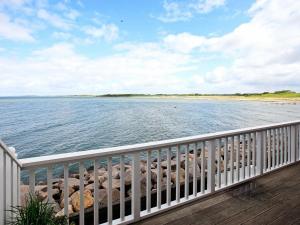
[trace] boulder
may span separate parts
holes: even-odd
[[[69,187],[69,191],[68,195],[70,196],[76,191],[71,187],[69,185],[68,189]],[[64,190],[62,190],[60,196],[61,199],[65,198],[64,197]]]
[[[80,184],[80,180],[76,178],[68,178],[68,185],[70,189],[70,187],[72,188],[76,191],[79,190]],[[63,190],[64,188],[64,182],[62,179],[60,183],[59,181],[59,186],[60,190]],[[86,180],[85,183],[86,184],[87,184]]]
[[[61,208],[64,208],[64,198],[61,198],[60,205]],[[68,203],[71,204],[71,199],[72,198],[68,197]]]
[[[55,217],[60,217],[64,216],[64,208],[63,208],[58,212],[56,213]],[[72,206],[73,205],[68,205],[68,212],[70,216],[73,212],[74,212]]]
[[[185,181],[185,170],[181,168],[180,167],[179,174],[179,178],[180,184],[183,184]],[[175,172],[171,172],[171,179],[172,183],[176,183],[176,170]]]
[[[60,211],[61,211],[60,203],[59,205],[57,202],[53,202],[52,204],[51,202],[54,212],[57,213]]]
[[[171,170],[175,170],[176,168],[176,158],[175,160],[171,160],[170,166],[171,164]],[[162,160],[161,166],[162,168],[167,169],[168,162],[166,161],[168,160],[164,160],[163,162]]]
[[[105,168],[101,168],[99,169],[98,170],[98,175],[101,176],[107,177],[108,175],[107,174],[107,170]]]
[[[27,197],[29,193],[29,185],[21,185],[20,188],[20,200],[21,206],[25,206]]]
[[[99,185],[103,185],[102,184],[107,178],[108,177],[102,176],[98,176],[99,184]]]
[[[47,187],[46,185],[36,185],[35,188],[35,193],[38,199],[41,201],[45,200],[48,196]],[[59,189],[55,188],[53,189],[52,190],[52,198],[55,199],[55,200],[60,198],[60,193]]]
[[[131,169],[127,169],[124,174],[125,185],[130,185],[131,184],[132,174],[132,170]]]
[[[99,203],[104,206],[108,205],[107,204],[108,199],[107,196],[107,190],[105,189],[100,189],[98,193],[99,199]],[[117,189],[112,189],[112,203],[115,203],[119,201],[120,197],[120,191]]]
[[[35,192],[47,192],[47,185],[36,185],[35,188]]]
[[[94,203],[94,199],[90,190],[84,190],[83,197],[84,195],[84,199],[83,202],[84,208],[88,208],[92,206]],[[77,191],[71,196],[71,202],[73,209],[75,212],[79,212],[80,210],[80,193],[81,192]]]
[[[90,190],[93,194],[94,190],[94,183],[92,183],[86,186],[85,187],[86,190]],[[98,188],[100,188],[100,185],[98,185]]]
[[[151,179],[153,184],[156,183],[157,183],[157,179],[158,171],[157,169],[151,169]],[[163,174],[163,169],[160,170],[160,176],[162,180]]]
[[[115,189],[120,189],[120,179],[114,179],[113,177],[112,182],[112,188]],[[108,189],[109,183],[108,185],[108,180],[107,180],[102,183],[102,187],[105,189]]]

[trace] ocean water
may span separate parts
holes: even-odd
[[[244,101],[187,100],[173,99],[114,98],[54,97],[18,97],[14,98],[0,98],[0,138],[8,145],[16,148],[19,158],[38,156],[116,146],[188,136],[226,130],[300,119],[300,104],[268,102]]]

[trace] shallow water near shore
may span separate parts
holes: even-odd
[[[124,98],[68,97],[15,97],[13,98],[0,98],[0,137],[7,145],[15,147],[19,157],[22,158],[70,152],[139,143],[195,135],[219,131],[241,128],[300,119],[300,104],[281,103],[275,102],[243,101],[229,101],[207,100]]]

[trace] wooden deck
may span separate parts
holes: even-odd
[[[300,224],[300,162],[298,164],[288,167],[260,178],[252,182],[238,186],[228,191],[213,196],[208,199],[204,199],[172,210],[160,215],[158,215],[136,223],[142,225],[156,225],[160,224],[171,225],[186,225],[199,224],[203,225],[214,224],[233,224],[270,224],[275,225]]]

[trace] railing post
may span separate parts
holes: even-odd
[[[257,145],[256,152],[257,150],[256,155],[257,158],[256,163],[256,167],[257,165],[256,171],[256,175],[262,175],[263,173],[263,142],[262,144],[263,140],[263,133],[261,132],[257,132],[256,134],[257,136],[256,141]]]
[[[139,152],[135,153],[133,153],[133,157],[132,162],[133,162],[132,167],[133,165],[132,182],[132,198],[133,196],[132,203],[132,213],[134,221],[137,221],[140,217],[140,159]]]
[[[4,150],[0,147],[0,224],[5,224],[5,177],[6,174],[5,169],[5,159],[6,155]]]
[[[296,160],[296,136],[297,134],[295,125],[292,125],[291,128],[291,133],[290,131],[291,139],[290,137],[291,145],[291,163],[295,162]]]
[[[211,140],[207,142],[208,150],[208,163],[207,168],[208,172],[207,177],[207,188],[209,193],[213,193],[215,190],[215,150],[216,152],[215,145],[215,140]]]

